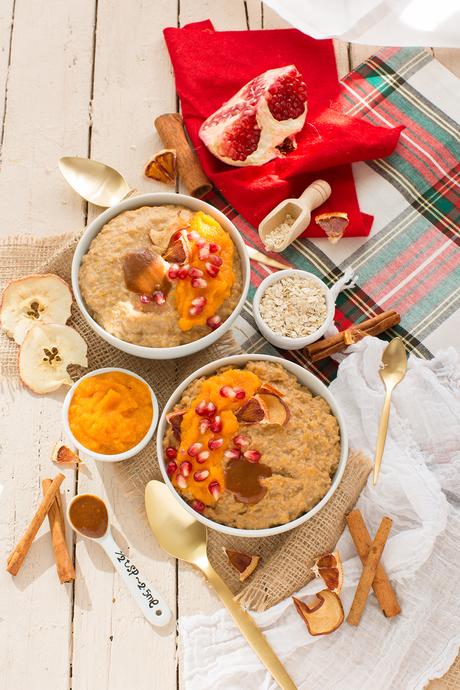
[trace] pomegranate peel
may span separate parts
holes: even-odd
[[[54,463],[61,465],[77,466],[83,462],[79,457],[78,453],[74,451],[68,447],[59,442],[55,445],[53,449],[51,458]]]
[[[345,231],[348,226],[349,222],[348,214],[345,212],[332,212],[320,214],[315,216],[315,223],[320,226],[325,233],[331,243],[334,244],[338,242],[343,236]]]
[[[332,633],[340,627],[344,620],[344,613],[342,603],[338,594],[327,589],[317,593],[316,596],[319,601],[315,606],[310,607],[305,603],[295,597],[292,597],[297,611],[300,616],[306,625],[309,632],[312,636],[324,635]]]
[[[226,555],[230,564],[238,571],[240,583],[241,582],[245,581],[256,569],[260,561],[260,556],[256,555],[251,555],[222,547],[224,552]]]
[[[167,184],[175,184],[177,174],[176,157],[176,151],[173,149],[163,149],[154,155],[152,159],[147,163],[144,172],[145,176],[151,179]]]
[[[339,594],[343,585],[343,568],[339,553],[340,552],[334,552],[332,553],[326,553],[315,560],[312,570],[316,577],[321,577],[329,591]]]

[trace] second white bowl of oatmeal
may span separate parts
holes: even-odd
[[[258,328],[267,341],[279,349],[288,350],[298,350],[314,342],[323,336],[333,321],[335,310],[335,301],[336,297],[321,279],[312,273],[298,269],[286,269],[271,274],[264,279],[257,289],[253,301],[253,308],[254,318]],[[325,320],[319,328],[310,335],[301,337],[294,338],[282,335],[273,331],[262,317],[260,310],[260,302],[267,288],[273,284],[289,276],[297,276],[314,281],[323,290],[325,298],[327,311]]]

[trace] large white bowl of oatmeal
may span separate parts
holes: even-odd
[[[190,376],[179,386],[166,405],[159,422],[157,436],[157,453],[164,480],[182,506],[208,527],[234,536],[263,537],[284,532],[294,528],[311,518],[326,504],[336,489],[343,474],[348,455],[347,434],[339,407],[325,385],[310,372],[291,362],[277,357],[262,355],[241,355],[218,360],[203,367]]]
[[[72,264],[72,284],[77,304],[91,327],[110,344],[130,354],[153,359],[170,359],[190,355],[211,345],[227,331],[241,310],[248,292],[250,277],[249,260],[244,242],[236,228],[221,212],[201,200],[175,193],[152,193],[131,198],[105,211],[91,223],[77,245]]]

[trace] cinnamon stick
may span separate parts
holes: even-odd
[[[182,118],[180,114],[176,113],[169,113],[157,117],[154,122],[156,128],[165,147],[166,148],[176,150],[178,172],[186,187],[190,195],[200,198],[204,196],[212,189],[212,185],[202,169],[198,157],[187,139]]]
[[[65,478],[63,474],[59,473],[52,481],[45,495],[29,525],[21,539],[9,555],[6,570],[15,576],[18,572],[41,525],[53,502],[61,484]]]
[[[372,587],[384,615],[389,618],[396,616],[401,612],[401,609],[394,590],[389,580],[383,565],[379,563],[376,569]],[[357,508],[346,515],[347,524],[357,552],[363,564],[365,563],[371,544],[371,538],[361,513]]]
[[[355,626],[358,626],[362,616],[371,587],[375,577],[376,571],[392,525],[392,520],[388,517],[384,517],[381,522],[374,539],[369,549],[358,585],[356,589],[352,605],[347,618],[348,623]]]
[[[386,311],[376,316],[354,325],[342,332],[328,338],[324,338],[304,348],[304,352],[312,363],[321,360],[345,349],[349,346],[350,334],[354,343],[366,336],[375,336],[400,323],[400,315],[395,311],[390,311]]]
[[[66,539],[64,518],[60,493],[58,490],[48,512],[48,516],[58,576],[61,583],[69,582],[75,579],[75,571],[67,546]],[[53,480],[47,478],[42,480],[42,486],[43,494],[45,495]]]

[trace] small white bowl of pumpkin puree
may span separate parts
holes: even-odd
[[[102,368],[82,376],[69,390],[63,404],[63,423],[66,436],[80,452],[96,460],[107,462],[116,462],[132,458],[144,448],[152,438],[159,418],[159,411],[157,399],[152,389],[144,379],[135,373],[122,368]]]

